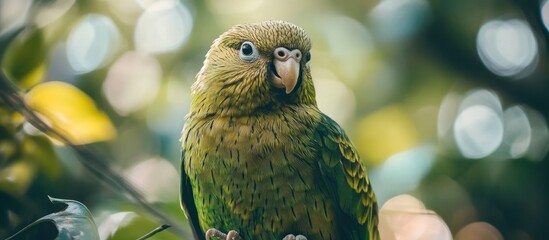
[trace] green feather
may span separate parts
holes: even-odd
[[[288,234],[303,234],[309,239],[378,239],[377,224],[377,204],[363,164],[360,160],[355,149],[341,128],[331,119],[320,112],[316,104],[314,87],[309,67],[303,59],[300,63],[300,75],[296,89],[289,94],[272,86],[269,79],[274,50],[279,47],[298,49],[304,54],[309,53],[311,44],[304,30],[290,23],[278,21],[268,21],[261,23],[235,26],[215,40],[192,89],[191,109],[182,133],[181,202],[194,231],[196,239],[203,239],[203,234],[210,228],[216,228],[224,232],[235,230],[239,232],[242,239],[281,239]],[[244,41],[254,43],[260,54],[255,62],[242,61],[239,56],[239,48]]]
[[[331,196],[339,205],[343,212],[340,217],[350,225],[344,225],[351,228],[343,232],[350,235],[345,239],[379,239],[379,234],[377,230],[378,219],[377,218],[377,202],[374,195],[365,194],[371,187],[363,165],[358,159],[358,155],[351,142],[337,123],[327,116],[322,114],[323,117],[319,125],[318,135],[326,146],[331,143],[339,146],[336,150],[326,147],[321,150],[323,156],[328,155],[333,156],[333,159],[329,160],[324,159],[323,164],[319,164],[323,179],[326,184],[331,189],[337,189],[337,195],[332,194]],[[333,165],[334,162],[341,164]]]

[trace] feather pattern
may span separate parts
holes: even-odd
[[[187,116],[181,139],[183,152],[182,158],[181,203],[191,223],[196,239],[203,239],[204,232],[210,228],[216,228],[222,231],[237,230],[243,239],[281,239],[288,234],[303,234],[309,239],[378,239],[377,228],[377,204],[365,169],[355,149],[341,128],[333,120],[321,113],[316,104],[313,82],[306,59],[301,61],[298,87],[290,94],[273,87],[269,80],[274,49],[280,47],[299,50],[303,53],[309,53],[311,45],[309,38],[301,28],[289,23],[278,21],[268,21],[262,23],[235,26],[215,40],[192,88],[191,110]],[[261,55],[255,62],[244,62],[239,57],[239,47],[245,41],[253,42]]]

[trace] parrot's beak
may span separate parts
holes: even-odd
[[[271,80],[274,86],[278,88],[284,88],[286,93],[289,94],[293,91],[297,84],[300,72],[300,63],[302,55],[300,50],[296,49],[291,51],[283,47],[280,47],[274,50],[274,58],[273,62],[274,70],[271,74]]]

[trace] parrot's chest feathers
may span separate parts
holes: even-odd
[[[275,111],[250,116],[238,117],[221,117],[195,118],[189,119],[183,133],[182,139],[187,154],[196,150],[206,156],[202,158],[189,160],[187,167],[199,172],[201,168],[216,168],[222,165],[227,167],[240,168],[247,174],[247,170],[255,170],[254,168],[269,162],[276,165],[289,156],[282,156],[286,153],[300,156],[313,154],[311,149],[307,145],[312,144],[312,132],[319,117],[318,111],[315,107],[301,106],[295,106]]]
[[[265,229],[266,223],[272,231],[282,231],[297,222],[310,225],[313,210],[304,207],[306,203],[314,202],[320,211],[316,212],[327,221],[333,217],[330,206],[332,202],[324,202],[322,195],[317,195],[314,170],[318,153],[314,150],[317,143],[313,140],[317,110],[312,108],[292,109],[274,115],[264,114],[252,117],[230,118],[211,118],[188,122],[183,136],[185,151],[185,170],[192,182],[201,221],[203,225],[220,224],[226,220],[226,216],[233,216],[233,221],[254,223],[252,228]],[[209,209],[217,208],[224,214],[215,214]]]
[[[190,160],[188,167],[195,172],[200,172],[206,169],[221,168],[216,171],[224,171],[228,174],[245,174],[247,178],[261,178],[280,167],[287,165],[289,160],[295,160],[294,157],[310,157],[314,154],[308,145],[313,144],[311,138],[312,124],[311,117],[306,117],[306,111],[299,115],[294,110],[290,113],[285,112],[235,118],[219,117],[198,120],[187,129],[185,138],[190,138],[185,145],[190,145],[191,150],[198,150],[205,155],[201,158]],[[300,116],[310,120],[300,120]]]

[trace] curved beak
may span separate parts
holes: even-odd
[[[299,76],[300,70],[300,62],[302,54],[299,49],[295,49],[291,51],[283,47],[280,47],[274,50],[274,61],[273,59],[274,70],[272,73],[271,80],[274,86],[278,88],[284,88],[286,93],[286,94],[290,94],[294,89],[297,84]]]

